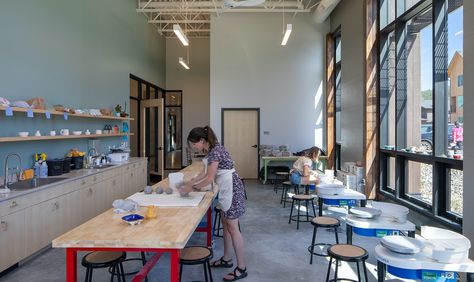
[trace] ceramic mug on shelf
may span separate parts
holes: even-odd
[[[85,131],[85,135],[90,135],[91,134],[89,130],[88,129]]]
[[[61,129],[60,131],[60,135],[65,136],[69,135],[69,129]]]
[[[36,130],[35,135],[36,136],[41,136],[41,132],[38,130]]]
[[[99,130],[95,130],[95,134],[99,134],[97,135],[102,134],[102,130],[98,129]]]
[[[56,136],[56,132],[57,131],[54,130],[50,131],[50,136]]]

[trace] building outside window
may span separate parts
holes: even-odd
[[[392,0],[380,0],[380,60],[380,119],[381,193],[455,228],[459,229],[462,223],[463,105],[463,1],[457,0]],[[396,11],[395,17],[392,11]]]

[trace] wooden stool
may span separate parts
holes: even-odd
[[[308,203],[310,203],[312,207],[313,211],[313,216],[316,217],[316,215],[314,205],[314,197],[311,195],[293,195],[292,198],[292,205],[289,218],[289,224],[290,224],[292,220],[297,222],[297,229],[299,229],[299,223],[302,222],[310,222]],[[306,215],[300,215],[300,211],[301,203],[303,201],[305,202],[306,210]],[[297,215],[293,216],[293,209],[295,205],[295,201],[297,203],[298,207],[298,211]],[[300,220],[300,217],[306,217],[306,220]]]
[[[203,264],[205,279],[206,282],[210,281],[211,282],[213,281],[212,276],[210,265],[210,260],[213,255],[212,250],[206,247],[196,246],[189,246],[191,247],[186,247],[181,251],[180,260],[180,281],[181,281],[183,265],[192,265]],[[209,272],[209,278],[207,277]]]
[[[214,208],[214,216],[213,231],[213,235],[216,237],[223,237],[223,233],[222,236],[220,233],[222,229],[223,232],[223,225],[221,228],[221,211],[216,205]],[[240,222],[240,220],[238,223],[239,231],[241,231]]]
[[[95,251],[90,253],[89,253],[83,257],[81,262],[82,266],[86,267],[86,272],[85,281],[88,282],[92,281],[92,274],[94,268],[102,268],[111,267],[111,281],[113,281],[115,275],[117,275],[118,281],[122,281],[125,282],[125,278],[124,271],[122,263],[126,258],[126,252],[106,251]]]
[[[314,227],[311,245],[307,248],[310,253],[310,264],[312,264],[313,259],[313,255],[321,256],[325,257],[328,256],[327,251],[325,253],[323,248],[320,253],[318,253],[314,252],[314,247],[317,246],[327,247],[332,246],[332,244],[324,243],[315,243],[317,228],[321,227],[324,228],[333,228],[334,230],[335,237],[336,241],[336,244],[339,244],[337,229],[340,225],[340,221],[338,219],[330,217],[325,216],[321,216],[317,217],[314,217],[311,221],[311,223]]]
[[[362,263],[364,271],[365,281],[368,281],[367,271],[365,262],[368,257],[368,252],[361,247],[355,245],[343,244],[337,244],[329,247],[327,252],[330,257],[330,259],[326,278],[326,282],[331,281],[345,280],[346,281],[357,281],[355,280],[338,278],[338,267],[339,261],[355,262],[357,266],[358,281],[360,282],[361,280],[360,270],[359,263]],[[336,260],[335,269],[334,279],[329,280],[330,272],[333,258]]]
[[[275,173],[276,177],[274,185],[274,191],[277,195],[279,189],[284,189],[284,187],[282,183],[285,181],[288,181],[290,173],[288,172],[277,172]]]

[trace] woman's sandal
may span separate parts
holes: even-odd
[[[233,277],[231,279],[223,277],[223,281],[235,281],[241,279],[242,279],[248,276],[247,269],[242,269],[238,267],[236,267],[233,272],[226,274]],[[238,276],[237,274],[237,270],[240,274]]]
[[[229,268],[233,266],[232,259],[226,260],[225,261],[223,257],[219,258],[221,259],[215,261],[211,263],[211,267],[222,268]]]

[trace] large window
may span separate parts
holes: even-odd
[[[380,89],[381,193],[454,228],[460,228],[462,223],[463,109],[463,59],[462,55],[463,21],[463,2],[458,0],[379,0],[380,16]]]

